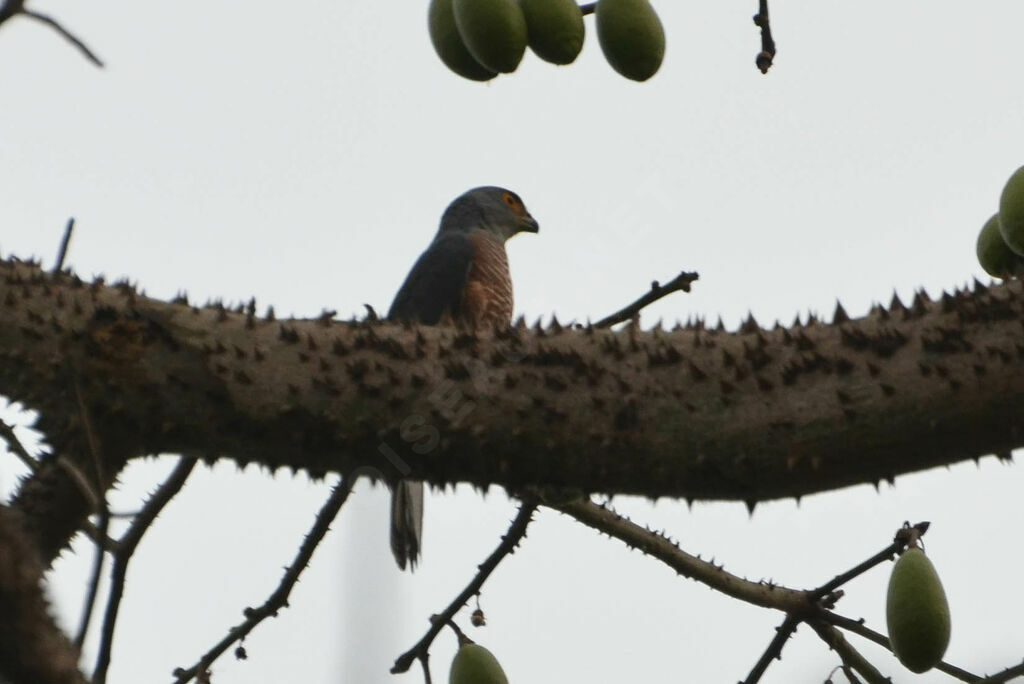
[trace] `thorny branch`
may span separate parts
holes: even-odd
[[[143,536],[169,501],[179,492],[196,464],[197,459],[190,457],[182,457],[168,477],[146,503],[127,532],[119,540],[114,555],[110,588],[102,626],[101,639],[96,666],[91,684],[103,684],[106,680],[106,673],[109,666],[114,630],[129,562]]]
[[[512,553],[525,535],[533,514],[537,507],[535,502],[524,501],[516,517],[512,522],[497,548],[479,565],[477,574],[460,594],[439,614],[431,618],[431,626],[423,638],[410,649],[397,658],[391,670],[393,674],[406,672],[416,659],[423,661],[427,658],[430,645],[443,628],[472,596],[479,593],[480,589],[493,571],[504,558]]]
[[[830,604],[843,595],[835,591],[839,586],[888,558],[905,545],[910,533],[916,536],[927,530],[928,522],[910,526],[905,524],[897,534],[893,544],[869,559],[814,590],[802,591],[773,584],[755,583],[726,572],[722,566],[687,553],[661,533],[641,527],[606,507],[584,501],[560,506],[551,506],[585,524],[661,561],[683,576],[696,580],[717,591],[752,604],[784,611],[788,615],[771,643],[746,680],[748,684],[757,683],[774,657],[778,659],[789,636],[800,622],[819,623],[815,630],[832,647],[844,654],[844,663],[853,667],[871,682],[871,667],[864,671],[857,666],[859,655],[840,636],[838,642],[827,629],[819,629],[820,625],[834,625],[863,636],[890,650],[889,640],[858,623],[828,611],[822,604]],[[943,662],[935,668],[964,681],[978,681],[978,677],[966,671]]]
[[[790,613],[780,626],[776,628],[776,634],[764,652],[742,684],[754,684],[758,683],[773,659],[781,659],[782,648],[795,631],[801,621]]]
[[[243,622],[230,629],[227,635],[188,669],[176,668],[173,673],[176,684],[183,684],[195,678],[200,679],[205,676],[209,666],[233,644],[244,639],[258,624],[268,617],[276,616],[279,610],[288,606],[288,598],[299,577],[308,565],[315,550],[328,531],[331,524],[351,493],[355,478],[353,474],[345,473],[318,513],[310,530],[303,541],[292,563],[287,569],[278,586],[262,605],[257,608],[246,608],[243,612],[245,618]]]

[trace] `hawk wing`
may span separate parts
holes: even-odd
[[[396,296],[387,315],[388,319],[415,321],[428,325],[436,325],[446,313],[454,317],[458,315],[474,253],[473,244],[464,233],[446,233],[437,237],[415,263]]]

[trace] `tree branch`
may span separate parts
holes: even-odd
[[[947,295],[932,303],[922,292],[908,308],[897,301],[857,320],[764,330],[751,319],[735,334],[694,327],[673,331],[516,328],[478,333],[447,327],[413,328],[387,323],[259,320],[251,311],[160,302],[141,296],[128,284],[84,283],[70,274],[46,274],[35,264],[0,262],[0,392],[39,412],[38,427],[56,451],[79,463],[88,452],[70,387],[72,367],[104,446],[105,474],[110,481],[129,458],[152,453],[219,453],[238,462],[307,470],[315,476],[366,466],[378,468],[385,479],[408,477],[441,483],[499,484],[514,491],[530,485],[685,498],[758,501],[840,488],[1024,446],[1018,418],[1024,413],[1024,289],[1019,281]],[[54,475],[44,462],[19,494],[16,504],[39,529],[44,559],[49,560],[81,524],[87,504],[76,507],[36,484]]]
[[[1,420],[0,421],[0,437],[7,445],[9,451],[19,458],[30,471],[34,471],[38,467],[38,463],[37,459],[30,455],[15,434],[12,426]]]
[[[552,506],[587,526],[617,539],[638,550],[663,562],[678,574],[700,582],[710,588],[732,597],[759,606],[778,609],[788,614],[805,615],[814,607],[807,592],[788,588],[771,583],[755,582],[741,578],[726,571],[723,566],[685,552],[675,543],[662,534],[640,526],[610,509],[589,501],[582,501],[564,505]]]
[[[406,672],[415,660],[419,659],[427,672],[427,659],[429,655],[429,649],[433,641],[443,628],[471,597],[477,594],[487,579],[505,557],[512,553],[525,535],[533,514],[537,507],[537,503],[523,502],[515,518],[496,549],[479,565],[477,574],[465,588],[440,614],[431,617],[431,628],[413,647],[397,658],[391,669],[392,674]]]
[[[5,506],[0,506],[0,638],[0,681],[16,683],[85,684],[85,679],[77,669],[78,652],[53,621],[41,585],[43,569],[32,543],[26,536],[16,512]]]
[[[142,538],[162,510],[180,490],[197,462],[195,458],[182,457],[168,477],[146,503],[142,510],[129,529],[119,541],[114,555],[110,589],[102,626],[101,639],[96,665],[91,684],[104,684],[109,665],[115,625],[120,603],[123,593],[128,564]]]
[[[638,315],[643,308],[674,292],[680,291],[689,292],[691,288],[691,284],[699,278],[697,272],[683,272],[664,286],[653,280],[649,291],[632,303],[621,310],[602,319],[593,325],[597,328],[606,328],[631,319]]]
[[[851,645],[845,639],[840,632],[830,625],[818,620],[811,620],[808,624],[817,632],[819,636],[829,647],[837,652],[845,665],[860,674],[869,684],[891,684],[892,680],[884,676]]]
[[[58,251],[56,260],[52,269],[52,273],[58,273],[63,269],[74,227],[75,220],[72,216],[67,222]]]
[[[885,648],[891,652],[891,646],[888,637],[869,628],[861,621],[853,620],[829,611],[822,611],[815,619],[854,633],[867,639]],[[949,663],[942,661],[934,668],[964,682],[974,682],[983,681],[980,677]]]
[[[83,42],[64,27],[59,22],[47,15],[23,8],[20,13],[43,23],[52,28],[62,37],[70,43],[82,53],[85,58],[99,68],[103,68],[104,64]]]
[[[225,637],[200,658],[198,662],[188,669],[176,668],[173,673],[176,684],[183,684],[204,674],[212,663],[232,645],[242,640],[260,623],[268,617],[276,616],[279,610],[288,606],[288,599],[293,588],[303,570],[307,567],[314,552],[328,531],[330,526],[351,492],[355,477],[347,474],[335,487],[317,515],[313,525],[301,545],[292,563],[287,569],[278,586],[259,608],[246,608],[243,612],[246,620],[231,629]]]
[[[788,640],[796,630],[801,620],[793,615],[787,615],[782,624],[776,628],[776,633],[769,645],[742,684],[757,684],[773,660],[780,659],[783,648]]]

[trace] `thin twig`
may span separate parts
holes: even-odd
[[[844,664],[857,672],[870,684],[891,684],[892,680],[884,676],[851,645],[845,639],[839,631],[832,626],[820,620],[811,620],[807,623],[815,630],[823,641],[840,656]]]
[[[657,281],[652,282],[650,290],[631,304],[619,311],[606,317],[595,323],[593,327],[602,328],[610,327],[618,323],[632,319],[644,308],[654,302],[676,291],[682,291],[689,292],[691,288],[691,283],[699,278],[697,272],[683,272],[664,286]]]
[[[421,664],[423,670],[424,676],[424,680],[425,684],[432,684],[432,679],[430,670],[429,665],[429,653],[425,653],[418,658]]]
[[[66,29],[58,22],[49,16],[38,12],[22,8],[20,13],[37,20],[51,27],[74,46],[90,61],[99,68],[103,68],[104,64],[83,42]]]
[[[864,625],[863,621],[854,620],[829,611],[822,611],[816,618],[829,624],[856,634],[873,642],[891,651],[891,645],[889,639],[884,635],[872,630]],[[979,676],[944,661],[936,665],[936,669],[962,681],[969,682],[983,681]]]
[[[757,684],[773,660],[781,658],[782,650],[788,640],[795,631],[801,620],[792,614],[788,614],[782,624],[776,628],[776,634],[746,679],[742,684]]]
[[[302,543],[292,563],[287,569],[278,586],[262,605],[257,608],[246,608],[243,612],[245,618],[243,622],[230,629],[227,635],[200,658],[198,662],[188,669],[176,668],[173,673],[176,684],[182,684],[205,673],[211,664],[233,644],[243,639],[261,622],[268,617],[275,616],[279,610],[287,606],[289,596],[300,575],[307,566],[315,550],[328,531],[330,526],[351,492],[355,477],[345,473],[318,513],[312,526]]]
[[[844,584],[883,562],[891,560],[894,554],[903,548],[904,544],[894,541],[892,544],[868,559],[849,570],[837,576],[828,582],[810,592],[812,600],[817,601]]]
[[[65,261],[70,240],[74,226],[75,220],[72,216],[68,221],[60,244],[57,259],[52,270],[53,275],[61,272]]]
[[[110,655],[117,615],[123,592],[128,564],[139,542],[165,506],[179,492],[198,460],[191,457],[182,457],[167,478],[145,504],[141,512],[132,525],[119,541],[111,573],[111,583],[102,626],[101,639],[96,665],[91,684],[104,684],[110,661]]]
[[[15,434],[12,426],[3,421],[0,421],[0,439],[2,439],[8,444],[8,450],[19,458],[30,470],[34,472],[38,466],[38,460],[29,454]]]
[[[863,684],[860,679],[856,675],[851,667],[845,664],[843,664],[840,668],[850,684]]]
[[[761,51],[757,56],[755,61],[758,68],[762,74],[766,74],[773,62],[776,52],[776,46],[771,34],[771,30],[769,17],[767,0],[759,0],[759,9],[758,14],[754,15],[753,22],[761,29]]]
[[[118,547],[118,542],[107,535],[103,535],[98,526],[89,520],[84,520],[80,528],[81,530],[93,542],[109,553],[114,553]],[[109,515],[112,519],[115,516]]]
[[[105,471],[100,453],[100,444],[99,439],[93,427],[92,421],[79,383],[76,376],[74,383],[75,394],[83,427],[92,459],[95,472],[95,488],[100,510],[106,510],[106,503],[104,493],[106,480]]]
[[[106,554],[106,550],[103,543],[97,542],[90,579],[77,633],[74,642],[75,648],[81,651],[91,620],[102,575],[102,571]],[[109,539],[108,530],[110,517],[109,512],[104,505],[99,512],[99,523],[96,531],[98,538],[102,540]]]
[[[1007,668],[1000,672],[991,676],[976,680],[976,684],[1002,684],[1018,677],[1024,676],[1024,662],[1015,666]]]
[[[497,548],[479,565],[477,574],[466,587],[442,612],[431,619],[431,627],[423,637],[410,649],[397,658],[391,669],[391,674],[405,673],[417,658],[422,658],[428,653],[430,645],[446,624],[481,588],[489,576],[503,559],[513,552],[525,534],[533,514],[537,507],[536,503],[523,501],[516,517],[512,522]]]

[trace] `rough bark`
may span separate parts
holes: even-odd
[[[103,492],[129,458],[152,453],[181,453],[311,471],[313,475],[358,469],[389,480],[407,475],[436,484],[461,482],[517,488],[527,484],[557,485],[593,491],[707,499],[760,500],[809,494],[1010,450],[1024,444],[1024,292],[1019,282],[945,295],[933,302],[920,293],[908,308],[897,302],[852,321],[839,309],[834,322],[764,330],[751,320],[734,334],[695,327],[671,331],[607,331],[558,327],[471,332],[445,327],[415,329],[379,322],[340,322],[329,319],[276,321],[255,316],[255,311],[148,299],[126,284],[85,283],[68,274],[52,276],[31,263],[0,262],[0,392],[39,412],[38,426],[56,453],[76,461]],[[29,481],[15,502],[28,516],[47,560],[68,540],[88,506],[61,499],[59,515],[40,492],[54,490]],[[91,448],[82,428],[90,424],[101,445]],[[59,478],[61,469],[49,466],[44,477]]]

